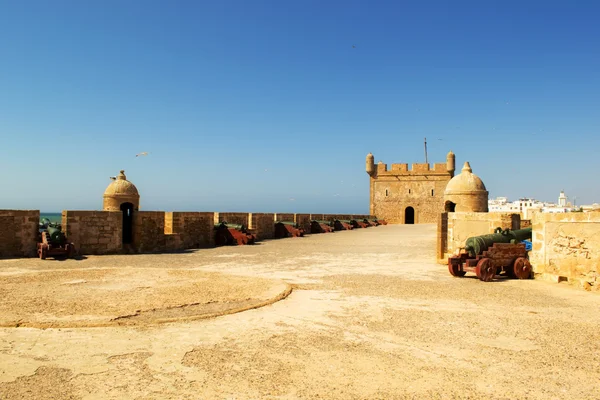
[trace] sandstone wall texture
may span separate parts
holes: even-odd
[[[249,213],[233,212],[220,212],[218,213],[214,213],[214,223],[216,224],[222,222],[227,222],[233,224],[242,224],[249,228]]]
[[[483,212],[479,213],[471,212],[455,212],[438,214],[438,227],[436,251],[439,263],[447,263],[447,258],[451,255],[456,254],[464,248],[466,241],[469,237],[493,233],[495,228],[499,227],[503,229],[520,229],[520,218],[519,214],[509,213],[491,213]]]
[[[165,215],[165,234],[179,234],[182,249],[188,249],[212,247],[214,244],[214,212],[167,212]]]
[[[69,241],[73,243],[76,249],[79,254],[110,254],[122,252],[122,225],[123,215],[121,211],[62,211],[62,229]]]
[[[600,290],[600,215],[596,213],[565,213],[557,214],[535,213],[532,220],[533,236],[533,248],[529,255],[535,276],[539,278],[555,281],[566,281],[589,290]]]
[[[275,214],[269,213],[249,213],[248,218],[250,222],[250,228],[256,235],[257,240],[274,239],[274,218]]]
[[[295,223],[300,227],[307,233],[310,233],[311,218],[311,214],[295,214]]]
[[[134,252],[143,253],[151,253],[177,250],[181,248],[181,242],[180,237],[177,233],[165,234],[165,212],[159,211],[139,211],[134,214],[133,241],[132,246]]]
[[[392,168],[388,171],[386,164],[380,163],[377,167],[377,173],[370,180],[370,214],[391,223],[410,223],[411,214],[410,207],[413,211],[413,223],[436,223],[440,212],[444,212],[444,192],[447,184],[453,175],[446,170],[446,163],[435,163],[432,169],[429,164],[413,164],[411,169],[408,169],[408,164],[392,164]]]
[[[295,214],[291,213],[275,213],[274,215],[275,221],[288,222],[295,222]]]
[[[0,257],[25,257],[36,256],[37,252],[37,245],[40,216],[39,210],[0,210]]]

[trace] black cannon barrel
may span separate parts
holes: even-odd
[[[275,221],[275,224],[277,224],[290,225],[296,227],[296,223],[295,223],[292,221]]]
[[[61,230],[58,228],[52,226],[48,226],[47,230],[48,238],[49,236],[49,241],[54,244],[61,244],[63,241],[64,236]]]
[[[511,243],[518,242],[532,238],[532,227],[523,229],[515,230],[504,230],[497,228],[495,232],[496,233],[471,237],[466,240],[465,249],[472,258],[480,255],[495,243]]]
[[[225,228],[229,228],[238,230],[242,232],[245,232],[247,228],[245,225],[241,224],[227,223],[229,222],[223,221],[214,225],[215,229]]]

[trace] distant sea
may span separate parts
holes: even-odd
[[[60,223],[62,218],[62,213],[40,213],[40,220],[44,218],[48,218],[51,222],[56,222]]]

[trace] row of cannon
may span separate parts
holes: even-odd
[[[223,221],[214,225],[216,246],[254,244],[256,241],[256,235],[249,230],[244,224],[236,224]],[[350,220],[342,220],[336,219],[331,221],[323,220],[312,220],[310,223],[310,234],[328,233],[337,231],[371,227],[388,224],[385,220],[376,219]],[[276,221],[274,224],[274,238],[278,239],[289,237],[300,237],[304,236],[305,232],[304,228],[292,221]]]

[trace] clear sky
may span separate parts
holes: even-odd
[[[600,202],[600,22],[600,2],[596,1],[283,1],[136,1],[20,1],[0,0],[0,208],[26,208],[54,211],[65,209],[101,209],[103,191],[121,168],[140,190],[142,210],[162,210],[367,213],[368,209],[368,176],[365,171],[365,155],[370,152],[385,163],[424,162],[423,137],[429,140],[429,162],[443,162],[449,149],[456,153],[458,170],[466,160],[483,180],[492,197],[505,196],[514,199],[524,195],[555,202],[561,188],[579,204]],[[150,152],[147,157],[134,157],[139,152]]]

